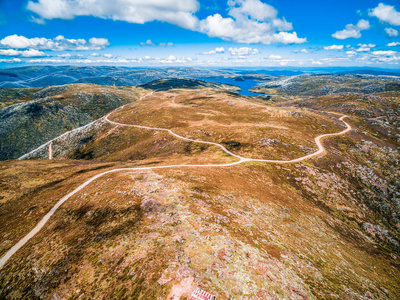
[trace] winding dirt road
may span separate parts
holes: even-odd
[[[4,266],[9,259],[22,247],[37,233],[40,231],[60,206],[72,196],[80,191],[95,180],[107,174],[123,171],[154,170],[156,169],[179,168],[194,168],[199,167],[203,168],[218,167],[227,167],[237,165],[246,162],[256,162],[277,163],[281,164],[301,162],[302,161],[321,154],[326,151],[321,142],[324,137],[343,135],[352,129],[352,127],[342,119],[348,117],[343,115],[340,119],[346,127],[343,131],[336,133],[326,134],[315,137],[315,142],[318,147],[318,151],[308,155],[292,160],[271,160],[246,158],[235,154],[228,150],[223,146],[217,143],[210,142],[186,138],[175,133],[171,129],[144,126],[138,125],[125,124],[109,120],[109,116],[117,110],[113,110],[103,118],[109,123],[120,126],[126,126],[161,131],[165,131],[177,138],[188,141],[193,142],[213,145],[218,147],[228,154],[239,159],[238,161],[230,163],[224,164],[194,165],[172,165],[148,167],[126,168],[114,169],[95,175],[68,194],[60,199],[54,206],[32,230],[8,251],[6,253],[0,260],[0,269]],[[138,99],[141,100],[148,96],[152,95],[154,92],[151,93]],[[243,101],[243,102],[260,106],[264,105]],[[117,109],[118,110],[126,106],[125,105]],[[51,145],[50,143],[49,148],[50,150]]]

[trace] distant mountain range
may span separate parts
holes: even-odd
[[[332,68],[316,69],[308,68],[298,69],[294,68],[282,69],[247,69],[243,68],[231,69],[213,69],[191,68],[155,68],[151,69],[145,68],[139,69],[105,66],[87,66],[83,67],[79,66],[30,66],[26,67],[14,68],[0,70],[0,88],[17,88],[40,87],[78,83],[89,83],[101,85],[130,86],[134,86],[144,84],[156,80],[166,78],[184,78],[229,77],[234,78],[258,74],[258,78],[262,74],[273,76],[289,76],[305,74],[329,73],[330,74],[360,74],[383,75],[391,75],[400,76],[400,72],[394,70],[378,69],[354,69]]]
[[[189,77],[211,77],[233,75],[237,74],[232,71],[225,71],[205,69],[185,68],[149,69],[130,69],[118,67],[91,67],[59,66],[55,67],[49,66],[32,66],[30,67],[24,67],[0,70],[0,88],[15,88],[42,87],[75,83],[89,83],[103,85],[128,86],[134,86],[150,82],[159,79],[166,78]]]

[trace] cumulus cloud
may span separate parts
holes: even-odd
[[[278,55],[271,55],[267,58],[274,60],[278,60],[282,59],[282,56]]]
[[[315,65],[322,65],[323,63],[319,61],[312,61],[312,64]]]
[[[388,50],[384,51],[373,51],[372,54],[376,55],[380,55],[389,56],[393,55],[397,53],[396,51]]]
[[[369,21],[361,19],[356,25],[352,24],[348,24],[346,25],[344,30],[338,31],[331,35],[333,37],[337,39],[358,38],[362,37],[361,36],[361,31],[364,30],[369,29],[370,27]]]
[[[29,50],[22,51],[21,56],[26,57],[40,57],[47,56],[47,54],[42,51],[41,51],[34,49],[27,49]]]
[[[398,30],[391,28],[385,28],[385,33],[386,31],[387,36],[392,37],[397,37],[399,34]]]
[[[0,49],[0,56],[13,56],[32,57],[42,57],[47,56],[47,54],[41,51],[34,49],[30,49],[22,51],[13,49]]]
[[[169,43],[159,43],[159,46],[162,47],[172,47],[174,44],[171,42],[167,42]]]
[[[94,37],[89,39],[89,44],[95,48],[93,49],[102,49],[108,46],[109,44],[109,43],[108,39],[102,38],[96,38]],[[60,35],[61,39],[61,40],[65,40],[62,35],[61,37]]]
[[[325,46],[324,49],[327,50],[341,50],[345,47],[342,45],[332,45],[330,46]]]
[[[153,41],[149,39],[145,42],[140,42],[140,45],[143,46],[149,46],[153,47],[157,45]],[[173,43],[169,42],[167,43],[159,43],[158,46],[161,47],[168,47],[173,46]]]
[[[65,60],[50,58],[46,58],[48,59],[33,59],[27,61],[30,63],[63,63],[67,62]]]
[[[371,48],[373,48],[377,46],[374,44],[368,43],[370,44],[361,44],[361,43],[356,46],[360,47],[357,49],[357,52],[367,52],[371,50]]]
[[[0,40],[0,48],[28,49],[45,50],[61,51],[68,50],[99,50],[104,48],[108,46],[109,44],[108,40],[103,38],[92,38],[87,41],[84,39],[67,39],[63,36],[60,35],[53,39],[41,38],[28,38],[14,34],[6,37]]]
[[[146,42],[140,42],[140,45],[143,46],[155,46],[155,42],[154,44],[149,38]]]
[[[155,62],[163,64],[181,64],[188,63],[192,61],[192,58],[188,57],[186,57],[178,58],[173,55],[171,55],[165,58],[157,58],[156,57]]]
[[[229,8],[228,13],[229,17],[225,18],[218,14],[210,16],[200,22],[200,31],[211,37],[218,37],[224,40],[242,43],[255,43],[270,44],[274,43],[293,44],[307,42],[306,38],[299,38],[296,32],[289,33],[288,31],[293,30],[292,24],[283,19],[277,17],[278,12],[273,7],[258,0],[229,0],[228,3]]]
[[[295,50],[292,52],[297,53],[302,53],[307,54],[310,52],[308,50],[304,48],[304,49],[299,50]]]
[[[361,44],[361,43],[356,46],[361,47],[368,48],[366,47],[371,48],[377,47],[376,46],[376,45],[371,43],[367,44]]]
[[[12,49],[8,49],[4,50],[0,50],[0,55],[3,56],[18,56],[20,53],[20,51]]]
[[[245,47],[235,48],[237,47],[232,48],[232,47],[227,50],[229,51],[231,55],[236,56],[245,56],[257,54],[259,53],[259,50],[255,48]]]
[[[216,48],[207,52],[203,52],[200,54],[205,55],[221,54],[225,52],[225,48],[223,47],[216,47]]]
[[[12,59],[0,59],[0,62],[14,63],[17,62],[17,63],[22,62],[22,60],[18,58],[14,58]]]
[[[38,1],[28,1],[27,9],[38,15],[43,19],[72,19],[77,16],[92,16],[106,19],[110,19],[124,21],[141,24],[157,20],[167,22],[188,29],[194,29],[197,25],[198,19],[192,14],[198,10],[200,6],[197,0],[155,0],[149,1],[127,0],[116,0],[112,1],[102,0],[38,0]]]
[[[400,42],[392,42],[390,43],[389,43],[385,46],[392,47],[400,45]]]
[[[400,26],[400,12],[397,11],[394,6],[386,5],[384,3],[380,3],[376,8],[372,9],[369,11],[369,15],[372,16],[377,17],[381,22],[385,22],[395,26]]]
[[[278,18],[278,12],[274,7],[258,0],[228,0],[228,17],[224,17],[219,14],[211,15],[200,21],[195,15],[201,6],[197,0],[153,0],[149,1],[137,0],[116,0],[112,1],[100,0],[39,0],[28,2],[27,9],[36,14],[43,19],[71,19],[77,16],[92,16],[107,19],[118,20],[141,24],[153,21],[161,21],[173,24],[186,29],[202,32],[211,37],[217,37],[225,40],[243,43],[259,43],[268,44],[277,43],[290,44],[307,42],[306,38],[299,38],[296,32],[286,32],[293,30],[292,24],[283,18]]]

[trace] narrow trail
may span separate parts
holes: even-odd
[[[175,133],[171,129],[137,125],[125,124],[109,120],[109,116],[115,112],[132,103],[129,103],[111,112],[104,117],[104,120],[114,125],[140,128],[144,129],[161,131],[165,131],[177,138],[188,141],[193,142],[213,145],[218,147],[228,154],[239,159],[238,161],[225,164],[216,164],[200,165],[196,164],[190,165],[171,165],[148,167],[124,168],[113,169],[96,175],[86,181],[71,192],[59,200],[53,207],[31,231],[9,250],[6,253],[0,260],[0,269],[4,266],[9,259],[33,237],[37,233],[41,230],[51,217],[64,202],[87,186],[95,180],[107,174],[124,171],[129,171],[152,170],[159,169],[182,168],[196,168],[225,167],[234,166],[246,162],[261,162],[282,164],[299,162],[321,154],[326,151],[321,142],[324,137],[343,135],[353,128],[348,123],[342,120],[348,116],[342,116],[339,120],[343,122],[346,127],[344,130],[337,133],[325,134],[316,137],[315,142],[318,147],[317,151],[311,154],[292,160],[277,160],[257,159],[247,158],[237,155],[226,149],[223,145],[216,143],[186,138]],[[264,106],[261,104],[253,103],[239,99],[239,101],[245,102],[251,105]],[[139,101],[153,94],[154,92],[151,93],[140,98]],[[52,143],[49,143],[49,160],[50,158],[50,151]]]
[[[144,129],[160,131],[165,131],[177,138],[191,142],[207,144],[216,146],[222,149],[226,153],[230,155],[239,159],[237,163],[254,161],[258,162],[277,163],[285,164],[286,163],[293,163],[302,161],[321,154],[326,151],[321,142],[321,139],[330,136],[342,135],[346,133],[352,129],[352,128],[348,123],[344,121],[344,118],[349,117],[345,115],[338,119],[343,122],[346,127],[343,131],[336,133],[326,134],[317,136],[314,140],[318,148],[316,152],[310,154],[296,159],[290,160],[278,160],[258,159],[248,158],[237,155],[233,153],[227,149],[222,145],[217,143],[204,141],[200,140],[196,140],[184,137],[175,133],[172,130],[165,128],[144,126],[140,125],[126,124],[113,121],[109,119],[110,115],[116,111],[108,113],[104,118],[104,120],[114,125],[121,126],[140,128]],[[243,100],[237,99],[239,101],[252,105],[256,106],[260,106],[266,108],[266,106],[258,103],[254,103]],[[148,96],[152,95],[153,93],[145,96],[139,99],[141,100]]]

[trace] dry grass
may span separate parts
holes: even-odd
[[[352,117],[349,122],[358,130],[344,136],[323,140],[329,152],[323,157],[312,159],[299,164],[279,165],[259,163],[248,163],[232,167],[212,168],[193,168],[118,172],[101,177],[65,203],[54,215],[44,229],[21,249],[0,272],[0,298],[123,299],[167,299],[177,287],[186,286],[189,290],[198,286],[216,295],[218,299],[357,299],[399,299],[400,273],[398,249],[363,230],[363,223],[380,224],[396,235],[394,220],[383,223],[381,214],[368,205],[379,196],[380,191],[368,186],[367,178],[358,177],[359,167],[369,165],[378,176],[391,182],[390,174],[381,170],[391,167],[397,155],[382,155],[391,146],[388,142],[373,135],[369,122]],[[67,157],[92,159],[99,161],[54,161],[3,162],[0,166],[1,195],[0,236],[11,241],[0,245],[3,253],[47,212],[57,199],[90,177],[108,168],[198,163],[202,164],[230,162],[234,159],[214,147],[204,147],[200,144],[183,142],[163,133],[132,128],[114,127],[107,125],[93,135],[92,139],[77,149],[71,149]],[[236,153],[250,157],[281,158],[305,155],[294,148],[299,144],[310,145],[317,134],[342,130],[333,114],[319,114],[294,108],[255,107],[214,90],[188,91],[162,92],[129,106],[113,115],[112,119],[131,124],[167,127],[184,136],[217,142],[238,141],[243,146],[231,149]],[[295,143],[287,149],[283,145],[265,148],[255,142],[264,137]],[[368,153],[358,147],[363,139],[379,145]]]
[[[170,289],[189,277],[194,284],[216,294],[219,299],[244,296],[265,298],[274,296],[278,298],[357,298],[367,293],[379,298],[398,296],[398,270],[391,266],[396,261],[378,251],[366,251],[363,247],[373,249],[373,243],[367,241],[360,233],[348,232],[359,238],[356,242],[343,236],[347,230],[338,233],[336,226],[347,228],[345,224],[315,206],[290,186],[286,177],[297,170],[295,166],[284,167],[251,164],[232,168],[208,169],[167,170],[150,172],[123,172],[103,177],[64,204],[43,231],[13,258],[1,273],[0,285],[10,282],[3,292],[15,298],[57,295],[62,298],[73,298],[83,295],[87,298],[107,298],[165,299]]]
[[[325,133],[336,132],[341,129],[332,119],[301,110],[276,109],[278,108],[257,106],[247,103],[223,93],[217,93],[213,90],[207,90],[200,92],[176,91],[156,94],[114,113],[111,119],[123,123],[168,128],[181,135],[190,138],[226,144],[234,153],[251,158],[280,159],[293,159],[309,153],[316,149],[314,139],[317,135]],[[273,141],[268,144],[264,141],[268,139]],[[229,143],[236,142],[241,144]]]

